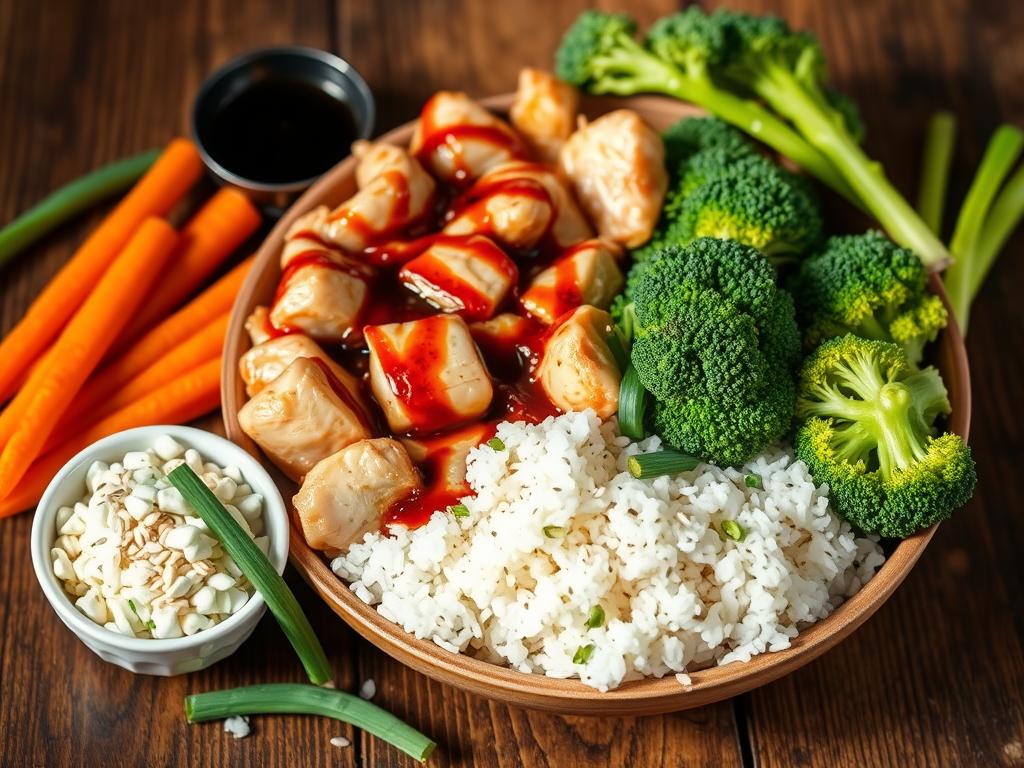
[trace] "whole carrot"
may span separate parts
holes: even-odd
[[[93,232],[35,300],[23,318],[0,344],[0,392],[9,396],[15,383],[43,353],[88,295],[90,291],[145,218],[167,213],[200,176],[202,169],[200,156],[192,143],[182,139],[173,140],[152,167]]]
[[[170,381],[202,364],[220,356],[231,313],[226,312],[195,334],[168,351],[156,362],[111,393],[98,397],[94,386],[95,380],[87,383],[48,440],[43,452],[49,451],[107,416],[159,389]]]
[[[202,285],[219,266],[260,226],[261,215],[244,194],[234,189],[224,188],[215,193],[182,229],[180,244],[171,258],[172,269],[122,333],[118,341],[120,345],[137,338],[148,329],[165,318]]]
[[[147,218],[60,334],[38,380],[34,374],[29,381],[36,384],[31,390],[29,403],[0,455],[0,498],[7,496],[40,453],[47,439],[82,386],[137,308],[161,272],[177,240],[177,232],[161,218]]]
[[[141,426],[169,423],[187,423],[217,408],[220,400],[220,371],[221,361],[217,358],[172,381],[162,388],[109,416],[36,460],[22,478],[15,491],[0,501],[0,519],[35,506],[50,480],[75,454],[99,439],[123,430]]]

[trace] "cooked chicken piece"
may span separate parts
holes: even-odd
[[[356,442],[320,461],[308,473],[292,502],[300,520],[306,541],[313,548],[323,550],[332,556],[345,550],[369,532],[380,528],[384,515],[392,505],[423,487],[422,480],[401,443],[388,437]]]
[[[559,155],[561,168],[573,186],[576,196],[601,235],[631,248],[639,246],[649,239],[659,216],[667,186],[667,176],[664,166],[664,147],[660,136],[632,110],[618,110],[607,114],[582,127],[570,136]]]
[[[270,320],[275,327],[286,330],[299,330],[319,340],[355,346],[362,344],[362,335],[359,319],[369,298],[369,276],[365,269],[343,266],[324,257],[310,263],[296,264],[284,273],[278,293],[270,313]]]
[[[446,181],[462,184],[467,184],[497,164],[526,156],[526,149],[521,140],[508,124],[498,118],[463,93],[442,91],[437,93],[425,104],[415,128],[410,147],[412,153],[436,176]]]
[[[499,378],[507,380],[515,379],[522,369],[524,362],[534,356],[533,348],[538,345],[545,328],[532,318],[510,313],[502,313],[487,321],[470,323],[470,331],[481,352],[489,370]]]
[[[254,346],[261,344],[273,337],[274,330],[269,318],[269,308],[261,305],[255,308],[247,318],[244,326],[250,338],[251,342]]]
[[[245,404],[238,413],[239,424],[277,466],[292,479],[299,480],[320,460],[355,442],[372,436],[370,425],[362,408],[342,382],[335,379],[326,364],[317,359],[301,357],[293,361],[284,372]]]
[[[298,232],[292,237],[286,239],[281,251],[280,264],[282,271],[299,258],[307,261],[325,258],[337,264],[359,272],[364,272],[369,276],[373,275],[370,267],[345,255],[340,249],[326,244],[314,233],[306,229]]]
[[[356,172],[359,189],[353,196],[332,211],[322,204],[298,219],[289,230],[287,236],[290,240],[304,233],[310,233],[350,253],[361,251],[373,244],[396,234],[428,213],[433,205],[435,183],[418,161],[401,148],[383,143],[356,142],[352,153],[361,161]]]
[[[490,318],[518,280],[518,270],[514,262],[496,245],[483,235],[438,238],[425,252],[403,266],[397,276],[404,285],[431,305],[446,312],[459,314],[466,318],[480,320]]]
[[[598,239],[584,242],[572,248],[554,264],[536,276],[529,287],[522,295],[520,300],[524,309],[535,318],[547,324],[553,323],[568,311],[585,304],[605,309],[622,288],[624,280],[616,260],[621,250],[616,244]]]
[[[515,100],[510,111],[510,118],[514,127],[524,138],[534,152],[545,161],[556,162],[562,145],[574,129],[579,105],[579,93],[573,86],[557,78],[549,72],[530,68],[520,69]]]
[[[464,320],[455,315],[437,315],[414,321],[367,327],[365,331],[370,354],[369,366],[371,390],[383,409],[391,430],[396,433],[438,432],[480,418],[489,406],[493,395],[492,383]]]
[[[247,394],[252,397],[277,378],[298,358],[315,358],[324,361],[335,377],[344,384],[352,396],[358,399],[363,406],[364,412],[368,412],[368,405],[363,398],[356,378],[335,363],[317,343],[307,336],[297,333],[271,338],[251,348],[241,356],[239,363],[241,377],[245,383]]]
[[[443,492],[455,495],[467,495],[471,490],[466,480],[466,462],[471,449],[480,445],[494,435],[494,425],[486,423],[478,423],[439,437],[417,440],[406,438],[401,440],[413,461],[427,467],[432,489],[436,488]]]
[[[537,374],[542,387],[550,400],[563,411],[579,411],[592,407],[600,418],[607,419],[617,412],[621,374],[606,338],[613,332],[613,323],[608,313],[590,306],[581,306],[556,328],[546,343]]]
[[[593,232],[563,181],[547,165],[522,161],[513,161],[496,167],[479,179],[466,195],[470,203],[457,212],[445,229],[445,233],[456,234],[481,233],[491,235],[510,247],[527,248],[534,246],[549,232],[554,245],[559,248],[567,247],[593,236]]]

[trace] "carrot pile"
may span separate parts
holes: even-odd
[[[202,174],[202,162],[193,144],[177,138],[88,238],[32,304],[25,316],[0,343],[0,402],[10,399],[0,413],[0,518],[35,505],[52,476],[76,453],[96,440],[120,430],[149,424],[188,422],[218,407],[220,354],[232,302],[252,261],[247,259],[188,301],[260,225],[259,213],[242,193],[228,189],[218,190],[178,232],[163,218],[180,202]]]

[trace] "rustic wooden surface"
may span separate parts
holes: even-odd
[[[377,701],[432,735],[441,744],[433,764],[466,766],[679,765],[845,766],[1024,765],[1024,574],[1019,559],[1024,543],[1024,488],[1018,471],[1024,458],[1024,421],[1019,417],[1024,381],[1024,323],[1020,309],[1024,238],[1018,235],[993,274],[976,308],[969,337],[975,392],[974,446],[981,486],[971,506],[944,527],[897,595],[854,637],[804,670],[749,695],[702,710],[653,718],[598,720],[541,715],[474,698],[414,674],[359,640],[296,579],[291,579],[331,657],[341,685],[352,690],[368,677],[377,681]],[[338,51],[362,71],[378,96],[381,130],[413,117],[424,98],[437,88],[459,88],[480,95],[510,90],[520,65],[548,66],[561,32],[584,2],[441,2],[277,1],[69,2],[0,1],[0,222],[8,220],[59,184],[105,162],[187,133],[190,99],[206,73],[233,55],[257,45],[295,42]],[[67,632],[46,604],[32,574],[28,548],[30,517],[0,522],[0,765],[337,765],[396,766],[412,762],[376,741],[337,723],[298,717],[254,718],[254,736],[236,742],[215,725],[187,726],[181,713],[185,693],[260,682],[300,680],[302,671],[269,617],[239,653],[208,671],[173,679],[138,677],[101,662]],[[779,12],[821,35],[838,85],[859,100],[869,127],[868,145],[904,190],[913,190],[922,126],[932,110],[945,106],[958,112],[961,130],[953,183],[958,198],[993,126],[1007,119],[1024,126],[1023,3],[994,0],[864,0],[837,2],[753,0],[729,5]],[[97,218],[85,216],[0,273],[0,331],[9,327]],[[628,3],[643,24],[677,6],[667,0]],[[862,225],[835,206],[835,226]],[[328,743],[334,735],[346,735],[354,746],[338,750]],[[219,429],[217,416],[201,423]]]

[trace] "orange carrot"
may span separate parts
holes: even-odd
[[[87,383],[58,426],[50,436],[43,451],[49,451],[95,423],[163,386],[169,381],[220,355],[231,313],[226,312],[200,331],[170,350],[160,359],[112,393],[96,392],[94,380]]]
[[[122,333],[118,346],[137,338],[148,329],[165,318],[207,280],[214,271],[258,228],[261,221],[260,214],[244,194],[234,189],[222,188],[190,220],[182,230],[180,243],[169,263],[173,268]]]
[[[234,268],[176,313],[148,332],[121,355],[100,369],[81,395],[82,405],[76,404],[76,410],[93,408],[112,395],[134,377],[161,359],[168,351],[202,330],[221,315],[230,311],[240,287],[254,260],[250,257]],[[3,440],[3,416],[0,414],[0,445]]]
[[[220,359],[215,359],[174,380],[155,392],[104,419],[70,440],[36,460],[22,478],[15,491],[0,501],[0,518],[7,517],[37,504],[49,481],[75,454],[99,439],[123,430],[148,425],[189,422],[217,408],[220,400]]]
[[[156,280],[177,241],[177,232],[161,218],[147,218],[61,333],[39,375],[32,374],[29,404],[0,455],[0,498],[7,496],[40,453],[47,439],[68,407]]]
[[[200,156],[192,143],[181,138],[170,143],[157,161],[146,174],[93,232],[35,300],[23,318],[0,343],[0,397],[13,395],[15,383],[42,354],[82,303],[145,218],[167,213],[200,176],[202,169]]]

